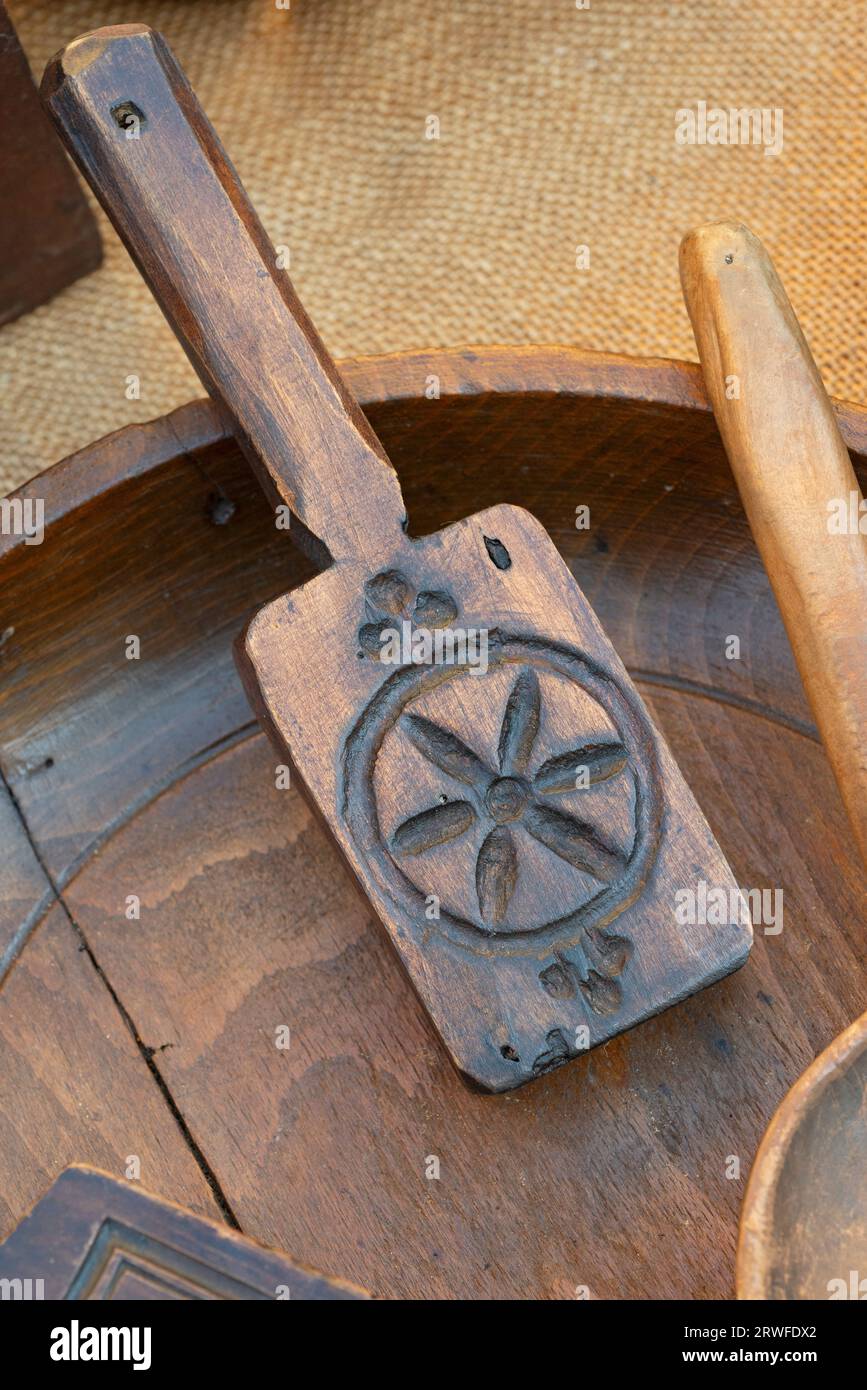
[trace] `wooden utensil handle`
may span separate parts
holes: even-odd
[[[815,363],[773,265],[759,240],[742,225],[722,223],[702,227],[686,236],[681,247],[681,281],[716,418],[759,550],[777,597],[801,676],[862,854],[867,863],[867,547],[859,486]]]
[[[377,556],[400,542],[405,516],[398,480],[381,447],[298,300],[270,242],[216,136],[163,37],[143,25],[125,25],[98,30],[73,42],[49,63],[42,85],[43,99],[69,149],[137,263],[208,391],[223,401],[232,416],[238,439],[263,480],[335,557],[365,554]]]

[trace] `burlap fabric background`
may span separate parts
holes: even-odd
[[[63,42],[101,24],[143,20],[166,32],[276,242],[290,247],[292,277],[333,352],[339,355],[465,343],[565,343],[629,353],[696,357],[677,278],[677,246],[683,231],[703,220],[738,215],[762,237],[775,257],[832,391],[855,400],[867,398],[864,177],[867,164],[864,4],[848,0],[710,0],[665,4],[647,0],[591,0],[587,10],[568,0],[292,0],[288,13],[269,0],[10,0],[9,7],[36,73]],[[105,220],[105,268],[0,334],[3,427],[0,491],[5,491],[65,454],[123,423],[151,418],[201,392],[185,359]],[[782,107],[785,148],[776,159],[755,148],[677,147],[674,112],[701,100],[717,106]],[[127,375],[141,377],[141,399],[124,398]],[[590,269],[575,269],[578,245],[590,247]],[[429,116],[440,119],[440,140],[425,139]]]

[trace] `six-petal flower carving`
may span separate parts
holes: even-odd
[[[626,868],[626,857],[618,847],[609,844],[589,820],[581,819],[551,804],[549,798],[589,787],[619,774],[628,761],[626,748],[618,741],[588,743],[545,761],[531,777],[528,770],[540,726],[541,694],[536,670],[528,666],[518,675],[508,697],[499,736],[496,770],[451,732],[422,715],[406,713],[401,724],[412,743],[430,763],[469,789],[464,797],[438,804],[402,822],[392,834],[392,850],[399,855],[420,855],[467,832],[481,819],[488,828],[475,861],[475,885],[481,918],[490,930],[496,930],[506,916],[518,879],[518,827],[570,865],[608,885]],[[624,962],[599,960],[606,974],[618,973]],[[595,934],[601,951],[606,949],[605,937]]]

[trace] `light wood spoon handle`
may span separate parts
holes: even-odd
[[[858,522],[867,528],[858,482],[814,360],[781,283],[761,242],[742,225],[720,223],[703,226],[684,237],[680,258],[683,290],[716,419],[754,536],[776,596],[812,710],[865,863],[867,859],[867,535],[861,533]]]
[[[303,308],[226,154],[163,37],[143,25],[125,25],[97,30],[71,43],[48,64],[42,86],[43,100],[69,150],[130,251],[207,389],[228,407],[238,439],[268,491],[289,506],[309,534],[324,542],[333,558],[379,554],[402,542],[405,511],[396,474]]]

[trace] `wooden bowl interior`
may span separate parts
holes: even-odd
[[[738,1298],[783,1300],[806,1299],[862,1300],[867,1294],[867,1215],[864,1198],[864,1175],[867,1168],[867,1118],[864,1101],[867,1090],[867,1013],[848,1028],[821,1054],[785,1097],[763,1139],[750,1179],[742,1214],[737,1266]]]
[[[128,1154],[144,1155],[142,1185],[229,1220],[302,1262],[389,1296],[485,1297],[706,1297],[731,1295],[738,1210],[756,1145],[776,1104],[813,1056],[865,1007],[863,884],[836,791],[810,720],[785,634],[694,370],[673,364],[632,364],[570,352],[501,350],[432,354],[347,364],[347,374],[402,477],[413,533],[429,531],[499,501],[523,504],[545,524],[637,682],[743,887],[784,890],[783,931],[757,935],[752,960],[738,974],[519,1092],[500,1098],[473,1093],[452,1070],[381,933],[299,795],[275,788],[275,756],[254,722],[233,666],[230,645],[249,613],[313,573],[274,520],[216,410],[203,403],[101,442],[37,481],[50,518],[42,546],[7,543],[0,557],[1,766],[8,790],[9,868],[0,899],[0,948],[7,966],[0,1033],[16,1063],[0,1070],[0,1233],[7,1232],[66,1162],[92,1162],[122,1175]],[[863,481],[867,434],[862,412],[846,407],[840,417]],[[590,506],[590,529],[575,528],[580,505]],[[729,636],[740,637],[740,660],[726,657]],[[275,1029],[290,1028],[289,1049],[275,1046]],[[125,659],[131,635],[140,638],[140,659]],[[141,903],[137,921],[126,916],[130,894]]]

